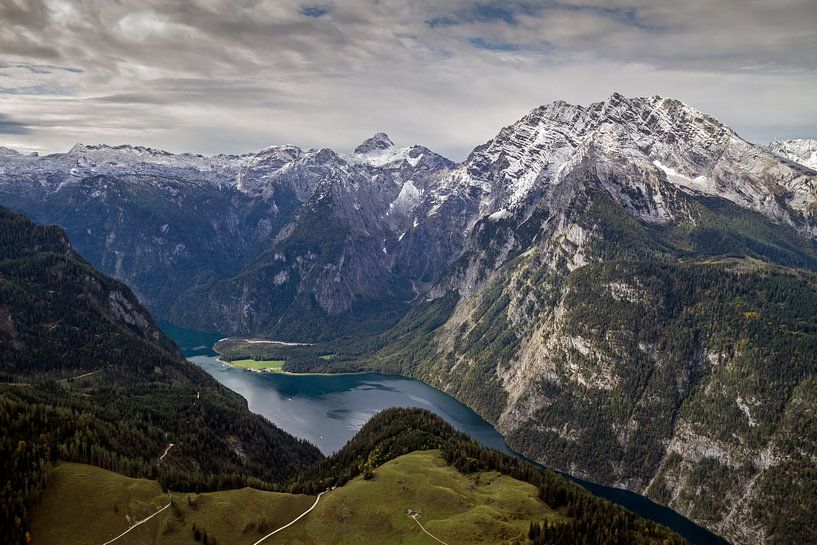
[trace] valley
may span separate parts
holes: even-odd
[[[330,454],[343,446],[369,419],[380,411],[395,407],[414,407],[429,410],[442,418],[457,430],[463,432],[484,446],[531,462],[510,448],[492,425],[454,398],[419,381],[400,376],[369,373],[296,373],[285,376],[241,372],[239,368],[226,367],[218,358],[201,354],[193,350],[191,360],[223,384],[247,399],[251,410],[267,418],[282,429],[319,447],[326,454]],[[566,475],[595,495],[622,506],[641,516],[667,526],[682,536],[692,545],[727,544],[723,540],[673,511],[655,503],[640,495],[618,488],[607,487]],[[174,340],[181,346],[193,346],[203,334],[171,327]],[[244,343],[237,339],[221,340],[216,344],[222,350],[256,349],[258,343]],[[289,352],[303,355],[302,349],[293,347],[271,347],[267,345],[257,349],[261,354],[267,349],[285,355]],[[316,346],[312,349],[320,352],[324,347]]]
[[[372,489],[387,497],[396,488],[385,465],[409,465],[408,475],[395,472],[402,492],[413,490],[421,494],[407,497],[415,504],[427,504],[447,516],[445,531],[464,532],[493,539],[524,539],[525,518],[530,528],[545,526],[552,544],[568,543],[578,532],[603,545],[622,539],[638,543],[683,543],[682,539],[667,529],[592,496],[559,476],[483,447],[426,410],[389,409],[371,417],[333,456],[323,457],[314,446],[291,435],[249,411],[245,401],[182,358],[178,348],[155,324],[126,286],[99,273],[72,250],[64,232],[56,226],[39,226],[0,206],[0,286],[8,312],[2,343],[4,384],[0,386],[0,462],[7,480],[1,503],[0,533],[8,543],[54,542],[83,543],[99,538],[105,542],[218,542],[217,534],[231,541],[236,519],[230,518],[224,531],[219,525],[222,517],[257,502],[263,511],[240,528],[243,535],[254,530],[262,535],[253,544],[279,535],[324,506],[319,500],[330,491],[343,498],[341,519],[345,524],[347,501],[385,516],[391,514],[370,503]],[[170,491],[183,491],[189,508],[196,511],[201,492],[214,492],[217,503],[197,521],[211,530],[191,523],[188,533],[175,533],[186,517]],[[468,483],[476,513],[468,513],[469,502],[445,511],[446,502],[463,498],[458,489]],[[279,517],[297,505],[300,509],[270,532],[264,515],[269,508]],[[424,478],[450,482],[454,494],[432,487]],[[360,480],[382,484],[360,491],[353,485]],[[333,525],[317,529],[318,541],[334,530]],[[480,490],[479,483],[484,476],[490,489]],[[307,509],[297,503],[316,497]],[[150,535],[161,521],[161,535]],[[424,491],[441,501],[424,500]],[[606,532],[595,532],[597,524],[605,524]],[[423,458],[423,451],[434,451],[433,458]],[[382,539],[374,528],[363,530]],[[462,512],[462,521],[447,519]]]
[[[419,379],[472,408],[506,438],[509,445],[535,461],[582,478],[646,495],[734,542],[773,545],[812,541],[817,498],[813,478],[817,460],[813,406],[817,365],[817,173],[808,164],[808,141],[753,145],[718,120],[678,100],[658,96],[629,98],[615,93],[605,100],[584,106],[558,101],[534,109],[456,164],[423,146],[396,147],[386,134],[378,133],[350,153],[278,145],[243,156],[173,154],[148,148],[77,145],[66,153],[38,157],[4,151],[0,176],[0,202],[67,230],[79,256],[127,284],[158,319],[204,333],[194,347],[203,359],[214,342],[226,361],[273,372],[251,374],[262,381],[298,381],[291,373],[383,373]],[[218,378],[246,372],[202,359],[197,362]],[[116,317],[127,319],[135,302],[114,297],[110,307]],[[235,337],[282,340],[299,346],[242,342]],[[267,393],[245,394],[251,408],[261,406]],[[1,330],[17,343],[15,328]]]
[[[817,93],[817,0],[778,1],[568,0],[200,0],[133,2],[94,0],[0,0],[0,545],[356,545],[817,545]]]

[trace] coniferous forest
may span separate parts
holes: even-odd
[[[316,447],[287,434],[247,409],[246,402],[183,358],[173,343],[161,332],[127,287],[99,273],[73,252],[63,232],[59,228],[36,226],[21,216],[0,207],[0,382],[0,470],[4,476],[0,504],[0,542],[25,543],[27,511],[47,481],[50,462],[60,460],[88,463],[128,475],[157,479],[167,488],[196,491],[251,486],[268,489],[280,484],[322,456]],[[159,457],[172,442],[174,446],[160,464]]]

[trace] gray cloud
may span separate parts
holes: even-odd
[[[15,120],[4,114],[0,113],[0,134],[11,135],[19,135],[26,134],[30,132],[29,128],[24,123]]]
[[[331,12],[332,8],[332,5],[316,4],[311,4],[307,5],[302,5],[299,10],[300,13],[308,17],[315,17],[315,18],[323,16]]]
[[[423,143],[457,159],[535,106],[558,99],[581,103],[607,98],[614,90],[630,95],[660,94],[680,98],[722,119],[750,139],[765,140],[772,136],[817,136],[817,104],[811,90],[817,87],[817,4],[812,0],[761,2],[693,0],[678,2],[648,0],[516,1],[349,0],[331,3],[284,0],[207,1],[163,0],[123,3],[100,0],[0,0],[0,112],[27,120],[16,133],[4,129],[4,145],[47,151],[64,150],[76,141],[144,144],[178,151],[239,152],[281,143],[350,149],[373,132],[385,129],[399,144]]]
[[[24,69],[36,74],[49,74],[55,71],[61,71],[77,73],[83,73],[82,69],[74,67],[59,66],[47,64],[36,64],[24,62],[19,62],[13,63],[0,61],[0,70],[11,68],[17,68]]]
[[[27,95],[51,95],[58,96],[69,95],[71,94],[70,90],[58,85],[42,84],[19,87],[0,87],[0,94]]]

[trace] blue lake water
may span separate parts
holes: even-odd
[[[356,433],[371,416],[385,409],[393,407],[417,407],[427,409],[439,415],[455,428],[466,433],[486,446],[516,456],[524,458],[506,445],[502,436],[486,421],[469,408],[450,396],[419,381],[405,377],[372,373],[348,375],[292,375],[260,373],[229,367],[219,362],[211,347],[221,336],[194,332],[162,324],[163,328],[179,345],[186,356],[226,386],[247,399],[250,410],[265,417],[279,427],[295,436],[309,440],[327,454],[337,450]],[[693,545],[729,545],[726,541],[697,525],[670,509],[659,505],[644,497],[625,490],[598,485],[566,475],[596,495],[623,506],[642,516],[668,526],[683,536]]]
[[[510,453],[501,435],[478,415],[455,399],[419,381],[405,377],[370,373],[346,375],[289,375],[257,372],[225,366],[214,356],[198,355],[189,358],[227,387],[243,396],[248,402],[250,410],[264,416],[292,435],[309,440],[327,454],[337,451],[376,413],[392,407],[419,407],[435,412],[457,429],[467,433],[487,446]]]

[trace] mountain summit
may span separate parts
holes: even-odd
[[[367,139],[354,149],[354,153],[359,154],[365,154],[377,151],[385,150],[395,146],[394,144],[387,134],[379,132]]]
[[[722,198],[781,221],[801,223],[815,197],[808,173],[795,168],[783,168],[779,159],[741,138],[732,130],[715,119],[678,100],[658,96],[629,98],[614,93],[608,100],[583,107],[558,101],[535,109],[518,122],[501,130],[493,140],[475,150],[455,175],[459,184],[490,187],[490,202],[496,210],[525,204],[531,198],[537,199],[540,192],[562,187],[572,174],[592,166],[613,196],[641,219],[657,222],[677,220],[684,211],[671,209],[671,193],[681,189],[684,193]]]

